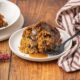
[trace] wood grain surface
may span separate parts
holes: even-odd
[[[8,41],[7,39],[6,41],[0,42],[0,50],[3,51],[7,52],[11,54],[11,60],[9,61],[4,62],[0,62],[0,80],[80,80],[80,71],[75,72],[71,73],[67,73],[60,68],[58,67],[57,62],[57,61],[44,62],[42,63],[32,62],[21,59],[12,53],[10,49],[9,50]],[[20,8],[25,20],[24,26],[30,25],[37,22],[38,21],[43,20],[51,24],[52,25],[57,26],[55,22],[55,19],[57,11],[68,1],[66,0],[10,0],[13,2],[17,4]]]

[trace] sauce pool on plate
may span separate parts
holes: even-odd
[[[44,58],[48,57],[48,54],[42,53],[37,53],[39,54],[35,53],[37,54],[32,53],[34,54],[29,54],[30,57],[37,58]]]

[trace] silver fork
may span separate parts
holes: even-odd
[[[50,51],[45,52],[48,54],[57,55],[63,52],[64,50],[65,45],[68,41],[72,39],[78,35],[80,35],[80,31],[79,31],[76,33],[64,42],[58,46],[54,47],[56,48]]]

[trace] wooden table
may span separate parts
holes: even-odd
[[[9,50],[8,41],[7,39],[6,41],[0,42],[0,50],[5,51],[11,54],[11,60],[9,61],[4,62],[0,62],[0,80],[80,80],[80,71],[79,71],[72,73],[67,73],[60,68],[58,67],[57,62],[57,61],[46,62],[40,63],[32,62],[21,59],[15,55],[13,54],[12,53],[10,49]],[[56,26],[55,19],[56,14],[59,9],[65,4],[67,0],[10,0],[13,2],[17,4],[20,8],[25,20],[24,26],[30,25],[34,23],[35,23],[40,20],[44,20],[55,26]]]

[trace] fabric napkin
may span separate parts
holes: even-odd
[[[76,29],[79,30],[80,30],[80,0],[68,0],[68,1],[58,12],[56,18],[56,22],[60,28],[61,28],[70,34],[71,36],[76,33]],[[70,50],[68,50],[63,56],[62,55],[58,61],[58,65],[67,72],[70,72],[80,70],[80,36],[77,36],[77,37],[73,39],[73,42],[74,44]]]

